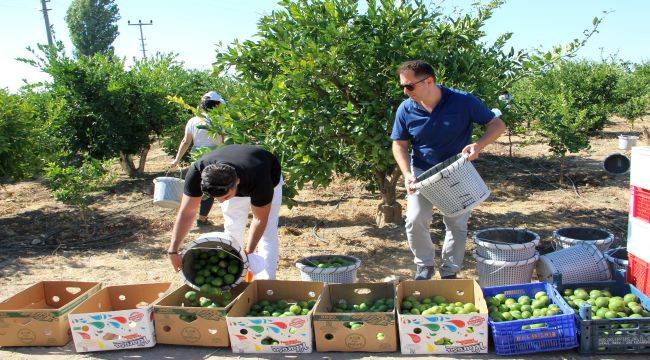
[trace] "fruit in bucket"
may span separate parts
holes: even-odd
[[[303,263],[308,266],[316,267],[321,268],[332,268],[349,266],[354,264],[355,262],[345,257],[339,256],[330,256],[326,257],[322,257],[317,260],[304,260]]]
[[[221,249],[196,249],[189,252],[188,256],[192,256],[192,267],[194,271],[193,276],[189,276],[189,280],[195,285],[200,287],[200,291],[205,294],[216,295],[220,294],[222,290],[230,288],[230,287],[242,273],[243,269],[243,265],[241,260],[238,255]]]

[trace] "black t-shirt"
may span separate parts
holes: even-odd
[[[272,200],[275,186],[279,183],[281,175],[281,166],[276,156],[258,146],[248,145],[227,145],[203,156],[197,161],[191,165],[185,179],[184,194],[191,197],[202,197],[201,184],[201,172],[209,165],[221,162],[233,166],[240,180],[235,197],[250,197],[252,206],[263,206],[269,204]]]

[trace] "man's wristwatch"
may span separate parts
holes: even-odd
[[[178,254],[178,251],[172,251],[174,252],[168,251],[167,250],[167,254],[171,255],[174,254]]]

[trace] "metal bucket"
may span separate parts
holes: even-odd
[[[205,260],[200,258],[202,253],[214,254],[220,251],[227,253],[229,259],[236,259],[240,265],[237,273],[233,274],[234,280],[231,284],[213,285],[223,291],[228,291],[244,281],[248,273],[249,269],[248,259],[240,243],[227,234],[222,232],[210,232],[202,235],[198,238],[188,244],[182,252],[182,269],[180,273],[181,277],[187,285],[197,290],[202,291],[201,286],[194,282],[198,274],[195,265],[198,261]],[[222,277],[225,275],[216,275]]]

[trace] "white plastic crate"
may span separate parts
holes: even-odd
[[[632,148],[631,157],[630,185],[640,187],[646,189],[650,189],[650,146],[637,146]]]
[[[628,233],[627,248],[628,252],[636,256],[646,262],[650,263],[650,225],[642,220],[637,219],[630,216],[628,226]]]

